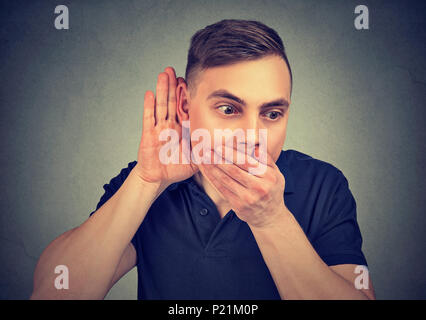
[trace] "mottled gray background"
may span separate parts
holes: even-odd
[[[359,223],[364,239],[363,249],[370,266],[370,273],[379,299],[426,299],[426,294],[425,141],[426,49],[424,1],[121,1],[2,1],[0,5],[1,27],[0,31],[1,181],[0,189],[1,229],[0,299],[28,299],[32,290],[32,277],[36,262],[45,247],[60,234],[82,223],[94,209],[103,192],[102,186],[136,158],[141,133],[144,91],[155,90],[156,76],[168,65],[174,66],[179,76],[183,76],[190,37],[199,29],[224,18],[256,19],[276,29],[283,39],[294,74],[294,88],[285,149],[295,149],[331,163],[343,171],[357,202]],[[137,277],[135,268],[109,292],[108,299],[136,299]],[[354,7],[366,3],[370,12],[370,29],[359,31],[354,28]],[[60,4],[68,5],[70,15],[70,30],[54,29],[54,7]]]

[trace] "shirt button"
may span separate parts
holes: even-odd
[[[204,216],[208,214],[208,209],[204,208],[202,209],[201,209],[199,213],[200,213],[200,215]]]

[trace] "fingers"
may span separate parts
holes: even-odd
[[[245,152],[245,148],[242,149],[225,145],[220,149],[221,144],[211,149],[210,159],[206,159],[211,161],[220,169],[239,180],[242,184],[248,187],[252,183],[259,183],[254,180],[264,177],[267,174],[268,166],[273,169],[277,169],[276,165],[270,156],[266,151],[258,151],[264,153],[263,159],[259,159],[251,156]]]
[[[156,121],[157,124],[166,120],[167,114],[168,97],[169,77],[167,73],[165,72],[161,72],[158,76],[158,78],[156,90],[155,113]]]
[[[232,200],[237,203],[239,199],[238,194],[243,194],[247,191],[245,187],[231,177],[227,175],[219,169],[214,166],[212,166],[201,164],[202,172],[206,178],[215,189],[221,194],[224,199],[228,200]]]
[[[172,121],[176,121],[178,122],[176,114],[177,114],[177,99],[176,90],[178,85],[184,81],[183,77],[176,78],[175,70],[171,67],[166,67],[164,71],[159,74],[157,80],[156,92],[156,96],[154,100],[153,112],[154,126],[159,123],[167,120]],[[144,119],[152,115],[144,115]]]
[[[155,117],[154,113],[155,103],[155,97],[153,92],[151,91],[146,91],[145,94],[144,98],[143,119],[143,131],[150,130],[154,128],[155,124]]]
[[[172,121],[176,121],[176,91],[177,81],[175,72],[173,68],[172,67],[168,67],[164,69],[166,70],[165,71],[168,75],[168,108],[167,106],[168,110],[167,120]]]

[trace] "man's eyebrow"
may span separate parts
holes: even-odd
[[[207,98],[207,100],[213,98],[219,97],[220,98],[225,98],[236,101],[238,103],[244,106],[247,106],[246,102],[242,99],[236,96],[228,91],[224,89],[220,89],[213,91]],[[290,106],[287,100],[283,98],[281,98],[276,100],[264,103],[260,106],[260,110],[261,109],[272,107],[276,107],[281,106],[286,107]]]

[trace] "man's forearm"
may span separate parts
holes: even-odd
[[[292,213],[285,207],[280,209],[280,214],[275,224],[267,227],[261,228],[250,227],[282,299],[369,299],[364,293],[356,289],[350,282],[343,278],[328,267],[317,254]]]
[[[162,190],[152,184],[145,183],[137,176],[131,172],[117,192],[95,213],[80,226],[67,232],[56,239],[45,249],[40,258],[34,274],[34,289],[32,298],[45,299],[102,299],[108,292],[117,266],[124,251],[143,220],[150,206]],[[54,285],[54,279],[58,276],[54,272],[56,265],[66,265],[69,271],[69,290],[57,290]]]

